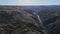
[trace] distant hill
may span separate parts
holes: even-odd
[[[29,9],[35,11],[44,10],[49,9],[60,10],[60,6],[58,5],[54,5],[46,6],[48,5],[44,6],[43,5],[41,6],[22,6],[21,8]]]
[[[60,5],[52,5],[48,6],[50,5],[44,5],[46,6],[42,5],[40,6],[2,6],[0,7],[1,9],[5,8],[15,8],[13,9],[19,8],[28,9],[34,11],[36,11],[48,9],[60,10]],[[2,7],[3,7],[4,8],[2,8]]]

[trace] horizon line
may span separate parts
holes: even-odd
[[[55,6],[55,5],[47,5],[49,4],[45,5],[38,4],[36,5],[37,4],[29,5],[25,5],[27,4],[21,5],[14,5],[8,4],[10,5],[0,5],[1,6]],[[57,6],[60,6],[60,5],[56,5]]]

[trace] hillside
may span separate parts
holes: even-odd
[[[39,23],[37,17],[35,15],[33,15],[33,12],[37,12],[37,13],[41,18],[43,22],[43,25],[48,28],[47,28],[51,34],[56,34],[56,33],[59,33],[59,31],[60,30],[59,27],[60,27],[60,10],[54,9],[55,7],[57,7],[57,8],[60,9],[60,8],[58,8],[59,6],[57,7],[57,6],[55,6],[53,7],[53,6],[38,6],[38,7],[37,6],[36,7],[34,6],[34,7],[32,7],[30,6],[30,9],[29,6],[26,7],[25,6],[23,7],[23,6],[0,6],[0,30],[1,32],[0,32],[1,34],[46,34],[46,31],[38,24]],[[49,7],[47,8],[47,7]],[[42,9],[44,9],[42,10]],[[39,10],[37,11],[37,10]],[[37,7],[37,8],[36,8]],[[29,8],[29,9],[28,8]],[[32,9],[32,10],[31,10]],[[39,9],[40,9],[40,10]],[[57,32],[58,31],[58,32]]]
[[[31,17],[33,17],[34,16],[30,13],[26,11],[28,10],[24,9],[19,8],[21,9],[14,8],[10,9],[12,8],[6,7],[4,8],[3,6],[1,10],[1,6],[0,8],[0,30],[1,32],[0,33],[3,34],[27,34],[31,33],[32,34],[36,34],[36,32],[40,33],[39,30],[40,27],[39,26],[37,22],[39,21],[37,21]]]
[[[40,15],[42,20],[43,20],[43,25],[48,28],[46,29],[49,29],[50,33],[53,34],[59,34],[60,30],[59,27],[60,29],[60,10],[55,10],[50,9],[46,10],[43,10],[38,12],[38,15]],[[57,31],[58,31],[58,32],[57,33]]]

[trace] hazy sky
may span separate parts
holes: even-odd
[[[0,5],[60,5],[60,0],[0,0]]]

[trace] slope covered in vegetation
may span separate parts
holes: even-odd
[[[0,10],[0,33],[3,34],[36,34],[36,32],[41,33],[37,31],[39,27],[37,26],[39,26],[37,22],[39,21],[37,21],[32,18],[34,16],[32,14],[27,12],[26,10],[22,9],[18,9],[14,8],[16,9],[12,8],[14,9],[8,8],[10,9],[6,8],[2,7],[4,8]]]
[[[45,30],[41,27],[40,27],[38,23],[39,23],[37,17],[33,15],[32,11],[31,13],[32,10],[20,8],[21,7],[11,6],[4,6],[6,7],[2,6],[0,8],[0,33],[3,34],[43,34],[41,33],[45,34],[44,33],[46,34]],[[59,28],[60,26],[60,10],[46,9],[48,10],[44,9],[46,10],[41,10],[36,13],[39,15],[40,15],[43,22],[43,25],[48,28],[49,32],[52,34],[53,34],[60,33],[56,31],[60,30]]]

